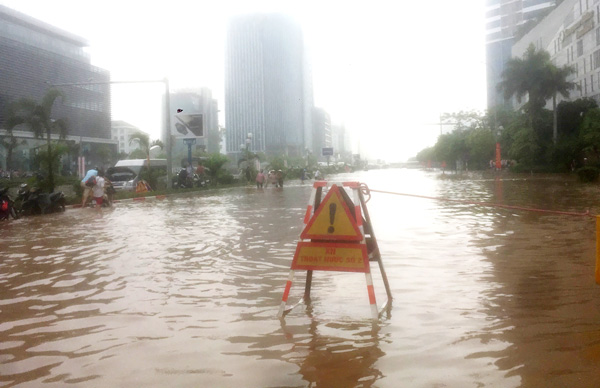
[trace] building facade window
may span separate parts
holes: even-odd
[[[583,40],[579,40],[578,42],[577,40],[577,55],[578,57],[582,55],[583,55]]]

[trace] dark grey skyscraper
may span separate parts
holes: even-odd
[[[278,14],[262,14],[237,17],[230,22],[227,39],[225,79],[225,105],[226,149],[228,154],[237,157],[250,138],[250,150],[273,154],[302,155],[307,147],[312,144],[311,132],[312,90],[305,52],[303,35],[300,26],[292,18]]]

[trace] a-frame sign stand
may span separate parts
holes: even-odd
[[[373,320],[377,321],[379,314],[377,307],[370,267],[370,261],[378,261],[387,296],[382,311],[391,305],[392,296],[377,242],[359,182],[346,182],[342,185],[352,190],[354,203],[344,189],[334,184],[321,202],[323,188],[327,186],[326,181],[318,181],[314,183],[304,220],[305,227],[300,237],[302,241],[298,243],[282,299],[278,317],[282,318],[300,303],[310,301],[313,270],[320,270],[365,273],[368,294]],[[292,307],[287,307],[287,301],[296,270],[307,270],[304,297]]]

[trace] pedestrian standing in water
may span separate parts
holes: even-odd
[[[82,208],[84,208],[89,197],[92,192],[92,189],[93,185],[91,186],[86,185],[86,184],[91,177],[96,177],[98,174],[98,167],[94,167],[93,169],[88,170],[85,176],[81,181],[81,186],[83,191],[82,194]]]
[[[279,187],[283,188],[283,175],[282,170],[278,170],[276,174],[277,182]]]
[[[303,169],[301,173],[301,183],[304,184],[304,182],[307,178],[307,174],[306,169]]]
[[[314,179],[315,181],[320,180],[321,176],[320,175],[320,171],[317,169],[314,174]]]
[[[256,177],[256,181],[257,189],[263,188],[263,184],[264,184],[266,178],[263,172],[263,169],[261,169],[257,175]]]
[[[275,187],[277,187],[277,179],[276,174],[274,170],[270,170],[268,174],[267,187],[270,183],[271,184]]]
[[[92,189],[93,196],[95,203],[95,207],[99,213],[101,211],[101,207],[103,202],[104,192],[105,181],[103,177],[105,172],[99,171],[96,179],[96,183]]]

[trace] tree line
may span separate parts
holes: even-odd
[[[570,80],[575,70],[570,66],[558,67],[552,63],[549,53],[531,45],[521,58],[512,58],[507,63],[498,87],[507,102],[513,97],[519,107],[515,110],[508,103],[483,112],[474,111],[442,114],[442,123],[451,124],[454,129],[449,133],[441,134],[434,146],[423,150],[416,157],[422,163],[432,162],[445,163],[450,167],[462,164],[471,169],[484,169],[489,167],[489,162],[495,158],[495,145],[497,141],[501,145],[503,159],[509,159],[513,169],[517,171],[562,172],[580,168],[593,169],[600,167],[600,110],[596,101],[590,98],[580,98],[573,101],[568,100],[570,93],[580,86]],[[566,99],[556,104],[559,94]]]

